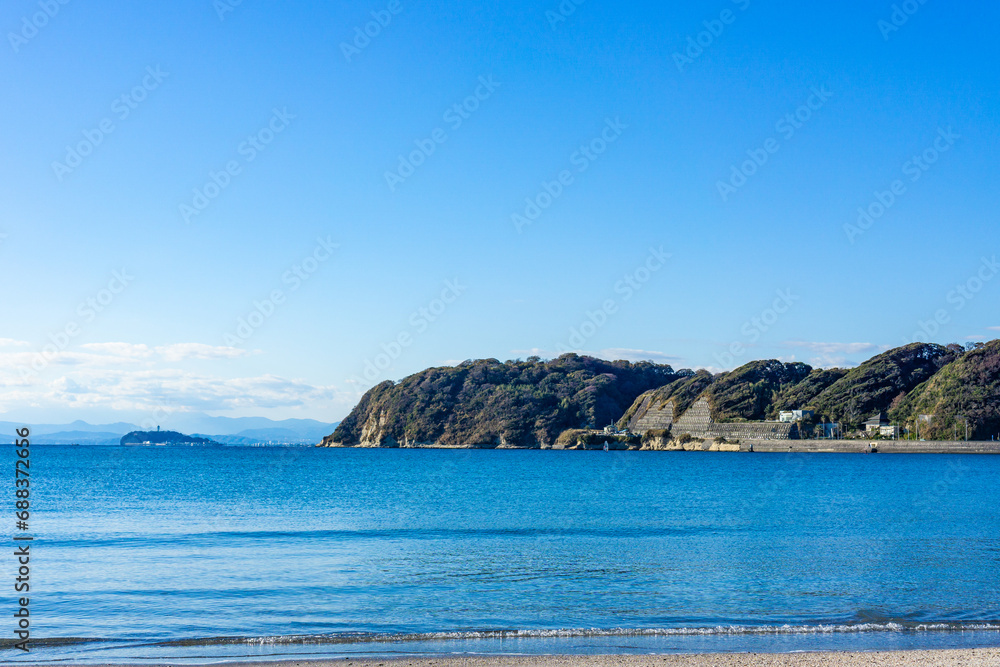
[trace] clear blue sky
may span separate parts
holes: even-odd
[[[246,0],[222,13],[224,0],[179,0],[167,4],[10,1],[0,9],[3,140],[0,158],[2,297],[0,420],[136,419],[159,409],[334,420],[344,417],[364,388],[366,362],[383,363],[375,382],[470,358],[553,357],[562,349],[720,370],[762,357],[850,366],[915,336],[944,343],[997,337],[1000,279],[990,261],[998,249],[998,6],[987,2],[911,4],[916,13],[893,17],[893,2],[767,3],[754,0],[623,4],[587,0],[562,17],[558,0],[469,3],[375,2],[286,3]],[[877,192],[891,206],[858,228],[858,207],[880,213]],[[415,170],[399,165],[421,143]],[[256,301],[266,313],[240,328]]]

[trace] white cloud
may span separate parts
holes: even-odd
[[[26,341],[22,341],[8,338],[0,338],[0,347],[30,347],[30,343]]]
[[[1000,326],[997,326],[993,327],[987,327],[988,330],[993,331],[1000,331]]]
[[[233,359],[247,356],[249,352],[240,348],[221,346],[214,346],[198,343],[180,343],[156,347],[156,352],[168,361],[174,362],[192,359],[204,360],[217,359]]]
[[[783,344],[788,347],[805,349],[815,353],[815,356],[810,357],[808,363],[813,366],[822,368],[841,367],[853,367],[857,365],[857,361],[851,358],[857,355],[863,354],[867,357],[888,350],[890,346],[878,345],[870,343],[847,343],[796,341],[787,341]]]
[[[654,351],[638,349],[622,348],[607,348],[601,350],[594,355],[601,358],[611,360],[625,360],[634,362],[641,361],[651,361],[659,363],[675,363],[682,360],[680,357],[672,356],[666,354],[660,351]]]
[[[549,352],[541,348],[534,348],[519,350],[511,350],[509,354],[517,355],[518,358],[524,358],[532,356],[538,356],[546,359],[549,355]]]
[[[287,379],[275,375],[237,376],[201,372],[196,368],[176,368],[177,362],[238,359],[252,353],[240,349],[196,343],[183,343],[152,347],[121,342],[87,343],[74,349],[47,355],[32,350],[0,351],[0,412],[9,412],[27,408],[78,409],[95,408],[126,411],[258,412],[271,409],[300,409],[313,412],[328,412],[332,404],[350,406],[358,399],[357,391],[341,390],[333,386],[314,385],[300,379]]]
[[[880,346],[870,343],[837,343],[794,341],[789,341],[784,344],[791,347],[804,348],[824,355],[843,354],[854,354],[874,352],[880,350]]]
[[[226,378],[172,370],[114,370],[103,371],[89,370],[60,377],[52,381],[34,385],[29,389],[8,387],[6,391],[0,387],[0,405],[29,402],[75,408],[102,407],[116,410],[223,411],[246,409],[288,408],[318,406],[340,399],[342,393],[332,386],[316,386],[299,379],[287,379],[272,375]]]
[[[135,358],[148,358],[152,353],[149,347],[144,344],[133,344],[122,342],[107,342],[103,343],[92,343],[84,344],[79,347],[97,353],[101,353],[113,356]]]

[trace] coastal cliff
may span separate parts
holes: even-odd
[[[615,422],[639,394],[677,379],[677,373],[669,366],[647,362],[607,361],[568,353],[546,363],[536,357],[503,363],[495,359],[463,362],[457,366],[428,369],[395,383],[388,381],[373,387],[321,446],[404,447],[551,448],[561,432],[567,429],[599,426]]]
[[[815,369],[801,362],[754,361],[727,373],[681,370],[648,362],[604,361],[571,353],[547,362],[536,357],[503,363],[494,359],[464,362],[458,366],[428,369],[397,382],[386,381],[367,391],[353,411],[321,445],[328,447],[436,447],[593,449],[608,441],[609,448],[726,451],[741,442],[823,437],[822,422],[838,422],[842,433],[864,429],[862,423],[873,415],[887,412],[895,423],[911,429],[922,414],[920,437],[942,439],[963,435],[967,417],[970,437],[987,439],[1000,432],[1000,341],[968,346],[915,343],[884,352],[852,369]],[[775,423],[781,411],[809,410],[813,416],[791,423]],[[593,430],[611,423],[632,432],[608,438]],[[695,440],[679,441],[685,435]]]
[[[720,423],[738,423],[776,420],[782,410],[809,409],[819,418],[856,428],[872,414],[888,411],[905,396],[965,355],[974,355],[975,351],[967,352],[958,346],[914,343],[876,356],[853,369],[814,369],[803,363],[783,363],[777,360],[754,361],[732,371],[715,375],[700,371],[639,396],[618,422],[619,427],[639,431],[668,428],[685,414],[690,422],[691,408],[700,401],[707,404],[713,421]]]
[[[921,437],[926,439],[963,438],[968,424],[968,438],[975,440],[989,440],[1000,434],[1000,340],[995,340],[966,353],[910,392],[896,397],[889,415],[892,419],[902,423],[912,422],[919,418]]]

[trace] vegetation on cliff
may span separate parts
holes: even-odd
[[[794,410],[813,405],[817,396],[848,373],[848,369],[834,368],[832,369],[814,369],[803,379],[799,383],[783,385],[774,399],[768,411],[768,419],[776,420],[782,410]]]
[[[678,373],[679,377],[672,382],[642,395],[635,400],[618,422],[619,428],[626,428],[647,395],[651,396],[651,407],[657,409],[663,409],[669,401],[673,400],[677,416],[681,414],[689,408],[715,381],[715,376],[705,370],[700,370],[696,373],[686,370]]]
[[[536,358],[503,363],[494,359],[464,362],[456,367],[432,368],[397,382],[384,382],[370,390],[323,444],[382,446],[433,444],[441,446],[508,447],[551,446],[562,431],[573,428],[595,427],[615,422],[640,393],[676,380],[677,375],[671,367],[647,362],[607,361],[569,353],[546,363]]]
[[[965,438],[967,417],[969,438],[988,440],[1000,433],[1000,340],[996,340],[967,352],[911,392],[898,398],[890,414],[893,420],[916,428],[915,420],[921,415],[934,416],[920,424],[920,437],[928,439],[950,439],[956,436]]]
[[[936,344],[914,343],[881,354],[852,369],[816,397],[809,406],[831,421],[840,422],[850,427],[856,427],[872,415],[881,411],[888,411],[896,398],[913,390],[955,359],[963,351],[957,346],[944,347]]]
[[[208,438],[187,435],[173,431],[158,431],[133,431],[123,436],[120,441],[120,445],[140,445],[148,443],[152,445],[204,446],[221,446],[221,444]]]
[[[569,353],[546,363],[534,357],[524,361],[471,360],[454,367],[432,368],[397,382],[385,382],[369,390],[352,412],[322,444],[350,446],[397,446],[550,447],[564,431],[563,445],[592,447],[604,440],[575,429],[599,427],[617,420],[619,427],[626,428],[641,409],[660,410],[673,400],[678,418],[701,397],[708,398],[715,420],[724,422],[775,420],[781,410],[806,409],[815,411],[815,419],[839,422],[845,431],[856,429],[870,416],[885,411],[898,423],[912,422],[917,414],[937,415],[920,433],[927,438],[951,437],[962,416],[969,418],[970,436],[986,438],[1000,431],[1000,340],[969,351],[959,345],[911,344],[881,354],[852,369],[814,369],[804,363],[784,363],[776,360],[754,361],[728,373],[695,372],[652,363],[610,362]]]
[[[753,361],[733,371],[714,375],[705,371],[679,378],[672,383],[638,397],[619,422],[620,427],[626,426],[649,396],[651,408],[663,408],[669,400],[674,400],[677,418],[700,397],[707,397],[712,407],[713,418],[721,422],[776,420],[781,410],[812,409],[818,418],[842,423],[845,429],[857,428],[869,417],[881,411],[888,411],[893,404],[964,353],[962,347],[915,343],[879,355],[853,369],[814,369],[802,362],[784,363],[777,360]]]
[[[720,374],[708,389],[706,393],[713,407],[713,413],[719,421],[763,421],[772,412],[775,401],[784,388],[798,385],[808,377],[813,369],[802,362],[785,363],[775,360],[751,362],[731,372]]]

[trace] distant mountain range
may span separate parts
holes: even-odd
[[[249,445],[266,443],[279,444],[314,444],[319,442],[340,423],[328,423],[307,419],[292,419],[277,421],[259,417],[227,418],[194,413],[189,415],[171,415],[169,426],[173,429],[229,445]],[[94,425],[79,420],[68,424],[37,424],[0,421],[0,441],[14,438],[16,429],[29,426],[34,444],[119,445],[122,437],[131,432],[147,430],[135,424],[124,422]]]

